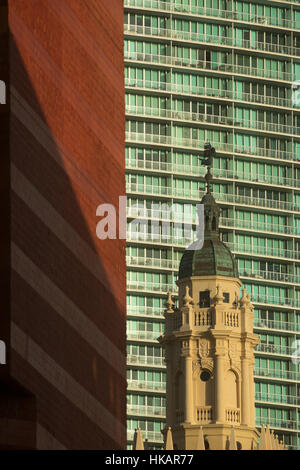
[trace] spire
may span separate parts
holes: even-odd
[[[200,426],[198,437],[197,446],[197,450],[205,450],[205,445],[204,441],[203,428],[204,427]]]
[[[216,155],[215,149],[207,142],[204,147],[204,158],[202,161],[202,165],[207,165],[207,172],[205,176],[206,184],[206,192],[201,201],[204,206],[204,220],[205,224],[204,239],[219,238],[219,231],[218,227],[219,223],[220,209],[217,204],[212,194],[212,181],[213,177],[210,171],[213,161],[213,159]]]
[[[137,428],[135,432],[134,439],[134,450],[144,450],[144,446],[143,439],[142,435],[141,430],[140,428]]]
[[[236,439],[234,426],[233,428],[232,426],[231,430],[229,444],[229,450],[237,450]]]
[[[165,449],[166,450],[174,450],[173,444],[173,440],[172,436],[171,427],[168,427],[166,436]]]

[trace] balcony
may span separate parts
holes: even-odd
[[[158,337],[164,332],[143,331],[129,330],[127,330],[127,340],[134,341],[146,341],[157,342]]]
[[[255,392],[255,400],[257,401],[271,403],[278,403],[282,404],[300,406],[300,397],[297,396],[285,395],[272,394],[264,392]]]
[[[299,136],[300,132],[300,128],[290,125],[279,124],[261,121],[247,120],[230,117],[197,113],[178,111],[161,108],[136,106],[126,105],[126,112],[128,116],[140,116],[165,119],[188,122],[206,125],[222,126],[250,130],[248,129],[276,134],[283,134]]]
[[[300,284],[300,276],[295,275],[291,274],[283,273],[272,271],[266,271],[256,270],[246,271],[243,269],[239,269],[239,274],[241,278],[249,278],[261,280],[271,281],[278,282],[282,282],[286,283],[286,282],[294,284]]]
[[[164,269],[174,270],[178,270],[179,266],[179,261],[164,259],[153,258],[139,257],[127,256],[126,258],[126,262],[127,266],[139,266],[155,268]]]
[[[143,159],[143,160],[132,158],[126,158],[126,168],[129,169],[148,170],[156,172],[164,172],[172,174],[192,175],[204,178],[205,170],[204,166],[189,164],[181,164],[177,163],[147,160]],[[213,168],[212,171],[214,178],[236,180],[248,182],[268,184],[278,186],[300,187],[300,180],[281,176],[269,175],[262,173],[255,173],[245,174],[247,173],[226,169]]]
[[[132,231],[127,231],[127,242],[148,244],[152,245],[175,246],[185,248],[189,246],[194,241],[194,233],[188,238],[180,236],[155,234],[138,232],[139,233]],[[156,291],[157,286],[153,286]]]
[[[298,236],[300,235],[300,229],[297,227],[276,224],[272,224],[248,220],[244,220],[236,218],[230,218],[220,217],[220,226],[236,228],[240,228],[251,231],[255,231],[273,233],[280,233],[285,235]]]
[[[276,320],[272,320],[266,319],[260,317],[254,319],[254,327],[256,328],[260,328],[268,330],[268,329],[281,331],[283,330],[288,331],[299,332],[300,330],[300,326],[296,321],[294,322],[289,322]]]
[[[258,352],[268,353],[276,355],[285,355],[290,356],[295,352],[295,348],[289,347],[290,346],[285,346],[273,344],[269,344],[261,342],[256,346],[255,351]]]
[[[266,25],[281,28],[298,30],[300,26],[298,22],[289,19],[267,16],[262,16],[250,13],[242,12],[238,12],[234,10],[225,10],[213,8],[208,8],[200,6],[185,5],[178,2],[165,2],[157,0],[124,0],[124,6],[148,10],[157,10],[164,11],[175,14],[177,13],[190,15],[194,15],[206,17],[212,17],[217,19],[230,20],[260,25]],[[285,2],[288,4],[291,2]]]
[[[282,98],[265,95],[251,94],[238,91],[217,89],[197,86],[193,86],[182,84],[163,82],[142,80],[130,78],[125,78],[125,86],[130,88],[155,91],[160,91],[166,93],[178,94],[183,95],[204,97],[209,98],[222,98],[226,100],[239,101],[237,102],[244,101],[255,104],[261,104],[265,106],[292,108],[292,103],[291,98]]]
[[[289,381],[300,381],[300,373],[296,371],[280,370],[271,369],[255,367],[254,370],[254,375],[257,377],[266,377],[278,379],[281,379]]]
[[[231,409],[226,409],[225,412],[226,421],[231,424],[234,425],[240,424],[240,409],[230,408]]]
[[[262,79],[269,79],[282,82],[283,81],[291,82],[296,79],[293,73],[275,70],[254,68],[249,66],[225,63],[220,63],[200,60],[189,58],[181,58],[168,55],[156,54],[150,54],[142,52],[126,51],[125,49],[124,53],[125,61],[142,62],[165,66],[181,67],[214,72],[221,72],[225,74],[234,74],[243,75],[248,78],[251,77],[256,77]]]
[[[148,209],[144,207],[139,208],[132,206],[127,208],[127,217],[136,219],[174,223],[184,223],[188,225],[195,225],[198,223],[198,219],[195,214],[171,211],[166,211],[162,209]],[[233,229],[240,228],[250,231],[254,231],[270,233],[276,233],[293,236],[295,237],[300,236],[300,229],[296,227],[276,224],[272,224],[254,221],[231,218],[220,217],[219,224],[220,228],[229,227]],[[285,280],[288,282],[300,283],[300,276],[290,277],[290,275],[278,273],[273,273],[269,275],[269,280]],[[261,273],[256,273],[246,272],[242,275],[253,277],[261,276],[266,277]],[[167,262],[163,268],[172,268],[172,264],[170,261],[170,266],[167,266]]]
[[[127,405],[127,416],[133,415],[136,416],[145,416],[150,417],[150,416],[163,418],[163,420],[166,416],[166,412],[165,407],[136,405],[128,404]]]
[[[204,424],[208,424],[212,422],[212,407],[210,406],[202,406],[196,408],[196,422],[199,423]]]
[[[256,417],[256,426],[267,425],[268,425],[272,428],[276,428],[292,430],[297,430],[297,421],[295,420],[285,419],[281,418],[261,417]]]
[[[155,185],[144,184],[144,183],[127,182],[126,187],[127,193],[138,194],[149,194],[155,196],[165,196],[173,198],[186,199],[191,199],[199,201],[205,193],[199,190],[190,188],[184,188],[171,186]],[[262,207],[270,209],[282,210],[283,211],[300,212],[300,206],[295,205],[291,202],[282,201],[264,198],[260,198],[248,196],[226,193],[219,194],[213,193],[214,196],[217,202],[224,203],[226,202],[237,205],[246,205]]]
[[[251,245],[241,244],[229,242],[224,242],[230,249],[233,253],[260,256],[262,255],[277,258],[284,258],[298,260],[300,259],[300,252],[298,251],[287,249],[267,247],[268,246]]]
[[[150,431],[146,430],[141,430],[144,442],[147,440],[150,444],[151,442],[155,443],[158,443],[163,444],[163,436],[161,432]],[[127,440],[129,441],[133,441],[135,433],[136,432],[132,430],[128,430],[127,433]]]
[[[139,133],[126,131],[126,143],[139,143],[172,147],[176,147],[182,149],[190,149],[198,151],[204,147],[205,142],[200,140],[189,138],[182,138],[164,135]],[[213,142],[212,140],[211,144],[218,152],[232,154],[262,157],[273,159],[286,160],[300,162],[300,158],[295,158],[298,156],[293,153],[286,151],[271,149],[265,149],[257,147],[253,147],[237,146],[238,145],[222,142]]]
[[[165,393],[166,389],[166,383],[164,382],[144,381],[140,380],[129,380],[127,381],[128,385],[128,390],[135,391],[150,391],[160,393]]]
[[[159,357],[135,355],[128,354],[127,357],[127,365],[133,366],[132,365],[148,366],[155,367],[164,368],[166,367],[165,362],[163,357]]]
[[[281,306],[287,308],[287,307],[292,308],[299,308],[300,304],[298,300],[291,297],[281,297],[266,295],[250,293],[251,301],[257,304],[263,304]]]
[[[162,318],[163,307],[160,309],[156,307],[140,306],[127,305],[127,315],[134,316],[141,316],[158,318]]]
[[[265,42],[261,42],[253,40],[248,40],[231,37],[212,35],[204,34],[198,31],[198,33],[173,29],[168,29],[157,27],[151,27],[139,25],[125,24],[124,27],[124,31],[125,35],[132,35],[158,37],[160,38],[178,41],[185,41],[200,44],[210,44],[227,48],[244,49],[268,53],[287,55],[298,57],[300,56],[300,48],[288,45],[283,45]]]

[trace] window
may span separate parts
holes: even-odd
[[[201,308],[205,308],[210,307],[210,291],[206,290],[208,291],[201,291],[200,293],[200,297],[199,304]]]

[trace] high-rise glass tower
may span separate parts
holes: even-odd
[[[189,241],[189,235],[180,224],[184,217],[190,219],[195,231],[196,209],[204,189],[204,173],[199,156],[206,141],[210,142],[218,152],[212,167],[214,197],[222,208],[221,227],[222,237],[236,256],[240,277],[255,306],[255,330],[262,340],[256,349],[255,379],[256,425],[267,424],[292,448],[300,448],[300,372],[296,348],[300,335],[300,88],[296,82],[300,77],[300,1],[174,0],[125,0],[125,71],[127,126],[126,133],[126,155],[129,235],[132,228],[132,221],[137,215],[146,217],[141,229],[153,235],[143,240],[130,235],[127,247],[128,287],[127,357],[128,369],[128,443],[130,448],[135,428],[139,426],[153,448],[161,446],[165,414],[165,366],[162,351],[156,339],[163,330],[163,310],[167,290],[176,290],[175,281],[181,256]]]

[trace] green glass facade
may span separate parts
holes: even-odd
[[[164,328],[163,308],[167,290],[174,289],[181,257],[192,236],[185,232],[179,222],[188,217],[195,231],[196,209],[204,190],[204,170],[198,157],[207,140],[218,150],[212,168],[214,197],[222,209],[220,225],[223,241],[227,243],[237,259],[240,278],[250,294],[255,307],[255,332],[260,334],[261,342],[256,349],[255,379],[256,425],[267,424],[292,448],[300,448],[300,368],[292,360],[295,340],[300,339],[300,98],[292,88],[293,81],[300,80],[300,2],[287,1],[183,0],[125,0],[125,23],[126,153],[129,240],[127,246],[127,298],[128,326],[127,330],[128,392],[128,445],[130,449],[135,428],[139,426],[152,447],[161,447],[165,415],[165,366],[162,351],[157,341]],[[156,225],[156,236],[146,240],[136,240],[130,233],[130,223],[137,215],[137,203]],[[144,233],[152,231],[149,220],[143,227]],[[170,230],[166,235],[163,225],[170,222]]]

